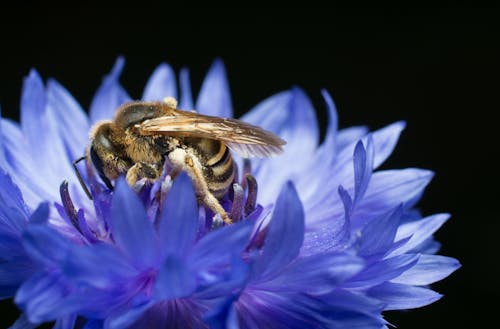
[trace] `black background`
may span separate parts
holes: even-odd
[[[423,167],[437,172],[420,204],[423,213],[451,212],[454,217],[435,235],[443,244],[441,254],[458,257],[464,266],[445,281],[433,286],[446,297],[431,306],[409,312],[390,312],[386,318],[400,328],[432,328],[473,327],[493,321],[496,298],[500,292],[498,257],[498,226],[497,116],[499,109],[497,100],[500,52],[497,24],[499,11],[495,8],[475,8],[457,4],[448,7],[420,9],[320,9],[180,8],[152,6],[148,8],[53,8],[38,6],[19,9],[3,9],[0,27],[0,102],[4,116],[18,119],[19,100],[23,78],[33,66],[46,78],[53,77],[69,89],[86,110],[96,89],[118,55],[125,55],[126,65],[121,81],[133,98],[139,98],[149,75],[160,62],[167,61],[177,70],[189,66],[195,94],[214,57],[220,57],[226,64],[236,113],[240,115],[264,98],[297,84],[305,89],[312,98],[324,127],[324,108],[319,92],[322,87],[331,92],[337,104],[341,128],[364,123],[374,129],[401,119],[409,123],[395,152],[383,168]],[[0,327],[5,327],[16,318],[16,308],[8,301],[1,304],[2,315]]]

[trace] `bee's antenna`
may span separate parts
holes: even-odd
[[[76,165],[81,161],[87,158],[85,157],[87,156],[83,156],[79,158],[75,160],[74,160],[72,164],[78,179],[84,191],[90,200],[93,200],[92,196],[83,179]]]

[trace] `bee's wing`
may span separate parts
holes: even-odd
[[[286,142],[274,134],[259,127],[234,119],[221,118],[212,116],[208,116],[186,111],[176,110],[167,115],[143,121],[135,127],[140,135],[150,135],[161,134],[170,136],[208,138],[222,141],[226,145],[232,150],[242,157],[269,157],[284,152],[282,147]]]

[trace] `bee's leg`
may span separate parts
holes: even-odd
[[[141,162],[135,164],[127,171],[126,176],[127,183],[133,188],[140,179],[145,178],[149,181],[154,181],[158,179],[161,175],[161,171],[156,166]]]
[[[220,215],[223,220],[226,224],[232,224],[232,221],[229,217],[224,209],[219,202],[208,189],[208,186],[202,172],[202,167],[198,159],[190,155],[184,150],[179,148],[169,153],[168,157],[170,161],[174,166],[174,167],[181,168],[188,173],[193,183],[198,197],[201,202],[208,207],[215,213]]]

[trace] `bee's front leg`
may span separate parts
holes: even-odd
[[[153,182],[157,180],[161,175],[161,171],[158,166],[140,162],[135,164],[127,171],[126,176],[127,183],[133,188],[140,179],[146,178],[149,182]]]
[[[232,221],[229,217],[224,209],[219,202],[209,190],[204,175],[203,177],[202,167],[199,161],[196,157],[189,154],[183,148],[178,148],[168,154],[168,158],[176,170],[181,169],[187,172],[193,183],[198,199],[215,213],[220,215],[223,221],[227,224],[232,224]]]

